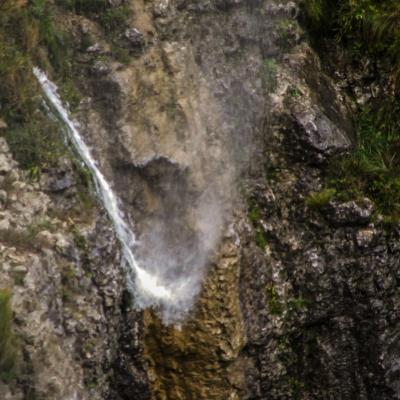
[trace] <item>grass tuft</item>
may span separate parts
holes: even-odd
[[[322,208],[328,204],[336,194],[336,190],[334,189],[325,189],[325,190],[318,192],[314,192],[309,195],[305,200],[306,204],[309,208],[317,210]]]
[[[372,67],[369,80],[375,82],[382,90],[382,94],[372,98],[355,112],[355,120],[357,127],[357,143],[354,153],[333,161],[328,172],[329,186],[336,189],[335,197],[345,200],[367,197],[374,201],[378,212],[383,215],[384,221],[395,222],[400,220],[400,64],[400,3],[396,0],[379,1],[369,0],[345,0],[338,2],[327,0],[302,0],[307,24],[317,44],[323,39],[333,39],[342,44],[351,60],[357,65],[360,59],[369,58]],[[313,201],[317,203],[322,200],[317,197]]]

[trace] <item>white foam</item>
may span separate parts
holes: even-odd
[[[97,193],[114,225],[116,233],[122,247],[125,262],[123,264],[127,274],[129,288],[133,293],[139,306],[164,305],[171,305],[178,304],[180,300],[180,296],[187,292],[191,280],[178,280],[172,285],[161,282],[159,277],[155,274],[151,274],[143,268],[139,266],[134,254],[133,249],[136,243],[135,234],[126,222],[122,211],[119,206],[119,202],[109,183],[99,169],[88,147],[85,143],[79,132],[79,124],[71,118],[67,109],[63,104],[58,93],[58,89],[56,85],[50,81],[44,72],[37,68],[34,68],[34,74],[38,80],[50,104],[53,106],[68,129],[69,136],[72,142],[83,161],[92,173],[96,186]]]

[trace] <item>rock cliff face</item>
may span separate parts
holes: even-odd
[[[2,138],[1,145],[1,270],[0,274],[1,286],[11,291],[17,354],[14,378],[0,385],[1,396],[5,399],[72,399],[84,398],[102,399],[109,395],[117,360],[121,357],[118,342],[123,333],[123,321],[129,314],[129,307],[121,308],[124,280],[120,267],[118,248],[112,229],[100,206],[88,198],[84,209],[77,190],[77,171],[72,162],[66,159],[60,162],[59,168],[42,175],[40,182],[33,182],[28,173],[20,170],[10,154],[7,144]],[[131,352],[135,352],[135,346],[132,340]],[[129,328],[134,330],[134,325],[128,323]]]
[[[174,258],[186,267],[170,270],[178,276],[197,273],[199,277],[187,304],[194,309],[177,325],[163,323],[160,309],[140,311],[124,289],[124,277],[119,265],[119,251],[112,229],[99,204],[92,204],[89,211],[83,209],[75,183],[77,169],[66,159],[35,183],[13,163],[5,142],[1,142],[0,285],[12,289],[20,370],[15,380],[0,385],[0,392],[4,399],[109,399],[211,400],[268,399],[395,399],[400,397],[398,374],[399,258],[399,231],[386,231],[370,199],[342,202],[329,200],[316,206],[306,199],[324,188],[324,168],[333,157],[351,151],[354,141],[351,117],[352,103],[327,74],[298,21],[298,4],[265,0],[140,1],[128,2],[132,15],[126,30],[117,39],[130,56],[122,63],[114,58],[110,39],[95,20],[69,12],[62,15],[65,28],[72,34],[74,53],[73,78],[83,97],[76,115],[99,163],[117,192],[143,243],[139,256],[158,266]]]

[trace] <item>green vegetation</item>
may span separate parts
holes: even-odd
[[[6,382],[8,382],[15,378],[17,353],[17,345],[15,336],[13,332],[12,323],[11,294],[8,290],[2,289],[0,291],[0,379]]]
[[[266,249],[265,248],[268,243],[268,242],[265,235],[264,229],[261,227],[257,227],[256,230],[256,238],[255,236],[256,245],[262,249]]]
[[[336,37],[352,51],[358,55],[363,55],[367,54],[384,65],[390,73],[391,77],[398,87],[400,75],[400,3],[396,0],[379,1],[371,0],[343,0],[336,2],[329,0],[305,0],[303,4],[307,15],[307,21],[311,30],[317,33],[322,37]]]
[[[270,284],[266,286],[265,293],[266,291],[268,309],[271,315],[279,316],[283,314],[284,310],[284,305],[281,301],[278,293],[274,285]]]
[[[52,9],[50,1],[44,0],[33,0],[28,3],[24,2],[7,0],[0,3],[0,91],[1,117],[5,119],[9,128],[5,130],[5,135],[16,158],[22,167],[27,169],[48,167],[53,164],[65,150],[59,135],[59,129],[55,121],[50,121],[43,107],[39,89],[31,70],[34,64],[43,65],[50,62],[57,74],[62,77],[69,74],[68,52],[64,36],[60,31],[56,30],[51,17]]]
[[[248,216],[250,220],[253,224],[257,224],[262,217],[262,213],[260,209],[257,207],[252,207],[249,212],[248,215]]]
[[[268,284],[265,289],[267,299],[267,303],[268,309],[271,315],[282,316],[285,312],[287,318],[290,318],[297,314],[306,309],[307,303],[303,298],[299,297],[288,298],[286,299],[280,297],[278,292],[276,288],[273,284]]]
[[[59,124],[55,121],[48,118],[42,111],[38,111],[30,121],[16,122],[12,120],[9,123],[9,127],[4,134],[13,153],[22,168],[28,169],[32,171],[32,177],[37,178],[39,174],[38,168],[44,168],[55,164],[66,151],[65,147],[62,142],[59,134],[60,128]]]
[[[382,88],[378,95],[373,97],[364,105],[359,107],[355,117],[357,146],[352,154],[333,161],[328,169],[329,186],[338,190],[335,196],[344,200],[361,198],[367,196],[374,201],[378,212],[384,216],[384,220],[389,223],[400,223],[400,69],[400,3],[396,0],[379,1],[367,0],[344,0],[337,2],[326,0],[304,0],[303,5],[306,17],[306,23],[314,37],[317,46],[323,46],[323,39],[335,40],[341,44],[345,50],[350,62],[357,66],[361,59],[366,57],[371,61],[373,75],[368,78]]]
[[[39,176],[41,169],[51,167],[66,151],[55,119],[51,120],[43,106],[39,88],[32,74],[32,65],[37,65],[51,72],[53,78],[59,84],[61,96],[69,105],[72,111],[76,110],[80,102],[80,95],[71,78],[73,74],[73,41],[61,19],[60,8],[66,9],[93,19],[101,25],[113,43],[113,51],[115,58],[124,63],[129,62],[129,51],[118,45],[118,39],[127,27],[130,11],[128,5],[112,6],[108,0],[60,0],[55,2],[51,0],[2,0],[0,4],[0,97],[1,111],[0,118],[4,119],[9,127],[4,132],[14,156],[23,168],[35,170]]]
[[[336,193],[336,189],[326,189],[320,192],[314,192],[309,195],[306,199],[306,204],[309,208],[314,209],[319,209],[327,205],[332,198],[333,198]]]
[[[87,251],[87,244],[88,246],[86,239],[82,234],[77,231],[74,231],[74,242],[76,247],[81,251]]]
[[[86,15],[90,15],[96,13],[100,13],[106,11],[110,7],[109,0],[56,0],[59,4],[69,10],[79,14]]]
[[[296,36],[300,29],[297,21],[293,19],[283,19],[278,21],[275,25],[274,29],[278,35],[278,40],[277,42],[281,48],[285,50],[289,49],[293,46],[294,42],[293,40]]]
[[[268,242],[267,241],[265,234],[264,229],[261,223],[262,214],[261,210],[257,207],[252,207],[249,212],[248,216],[253,225],[255,229],[255,239],[256,245],[262,249],[266,249],[265,248]]]
[[[61,95],[68,103],[72,111],[76,109],[80,101],[80,96],[71,79],[73,51],[68,34],[62,28],[62,24],[57,23],[57,8],[51,0],[32,0],[28,2],[23,1],[7,0],[0,3],[0,90],[1,118],[7,122],[8,128],[2,131],[15,158],[23,169],[30,171],[31,179],[39,179],[42,170],[55,166],[61,157],[71,157],[62,137],[60,124],[56,117],[49,116],[49,112],[44,105],[40,89],[32,72],[33,65],[39,65],[53,72],[53,78],[58,80]],[[93,207],[93,200],[87,189],[91,187],[90,176],[85,169],[75,162],[77,173],[77,209],[89,216],[88,211]],[[0,239],[21,248],[34,249],[39,246],[33,240],[36,234],[31,230],[21,231],[11,230],[0,233]]]
[[[65,8],[78,14],[84,15],[89,18],[95,19],[103,28],[108,33],[119,33],[128,27],[128,20],[130,16],[130,11],[127,4],[122,4],[118,6],[112,6],[108,0],[58,0],[57,2],[60,6]]]
[[[367,106],[359,115],[357,134],[358,144],[353,154],[335,161],[329,171],[330,183],[336,187],[340,196],[344,200],[366,196],[374,200],[378,212],[382,214],[387,221],[395,222],[400,220],[400,137],[399,133],[400,123],[400,114],[397,110],[388,120],[378,114],[386,109],[372,110]]]
[[[293,98],[297,98],[301,96],[302,94],[301,90],[298,87],[294,86],[290,86],[287,91],[288,95]]]
[[[81,100],[81,96],[75,85],[70,77],[69,77],[67,78],[66,78],[60,83],[59,90],[60,95],[63,100],[63,102],[67,103],[70,111],[75,112],[78,108]]]

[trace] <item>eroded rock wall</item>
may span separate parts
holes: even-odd
[[[1,386],[6,399],[160,399],[164,400],[291,399],[396,399],[399,391],[397,358],[398,314],[398,230],[386,231],[369,198],[350,202],[329,201],[315,209],[307,201],[311,193],[324,189],[324,169],[332,158],[351,150],[355,140],[351,120],[352,104],[340,88],[341,84],[328,75],[297,20],[299,10],[295,3],[262,0],[128,1],[133,16],[121,40],[129,47],[129,59],[119,63],[112,55],[112,43],[96,21],[68,12],[62,22],[72,32],[75,55],[74,80],[83,95],[77,114],[83,133],[101,167],[123,201],[123,206],[146,248],[140,254],[158,266],[167,259],[190,260],[188,268],[173,272],[183,274],[200,273],[190,304],[194,310],[178,325],[163,324],[159,310],[136,311],[129,296],[123,296],[124,280],[119,265],[117,244],[100,206],[95,206],[88,218],[70,214],[65,204],[75,197],[62,171],[39,184],[33,184],[13,165],[0,172],[9,184],[0,195],[4,228],[26,229],[37,218],[46,218],[46,227],[37,232],[39,247],[3,245],[1,279],[12,288],[17,332],[22,337],[23,373],[15,385]],[[197,225],[198,204],[217,211]],[[203,193],[211,193],[212,202],[200,203]],[[52,208],[63,210],[63,220],[51,213]],[[4,164],[12,163],[4,143]],[[210,238],[206,247],[199,246],[199,237]]]
[[[116,376],[120,376],[127,370],[131,372],[130,382],[131,386],[141,387],[143,396],[146,392],[146,377],[141,370],[141,362],[136,359],[142,348],[140,344],[135,345],[140,335],[139,331],[133,329],[141,317],[122,302],[125,281],[120,265],[119,247],[111,225],[100,205],[92,198],[88,187],[83,194],[77,184],[78,171],[70,159],[61,160],[58,167],[43,173],[39,181],[25,171],[20,170],[10,154],[6,141],[2,139],[0,145],[1,216],[0,241],[1,264],[0,273],[1,288],[10,291],[14,323],[12,327],[16,340],[12,345],[16,354],[14,371],[9,380],[0,383],[0,398],[5,399],[94,399],[117,398],[121,385],[116,388]],[[129,357],[125,356],[122,342],[124,329],[132,330]],[[78,197],[86,195],[86,209]],[[120,359],[126,357],[125,365],[120,365]]]

